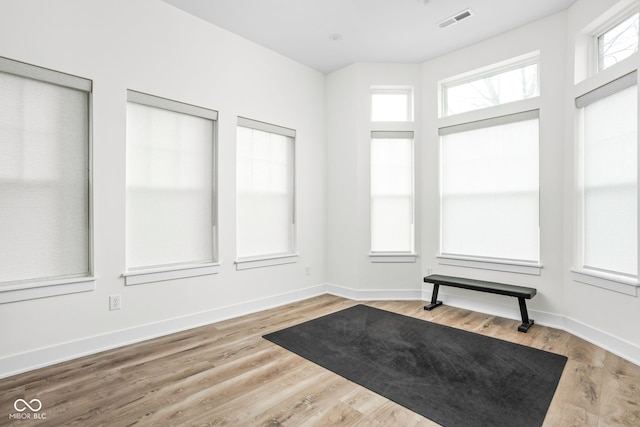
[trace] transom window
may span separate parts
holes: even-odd
[[[402,122],[408,122],[413,121],[413,89],[409,87],[381,86],[375,86],[371,88],[371,121],[378,122],[376,121],[389,122],[393,121]]]
[[[630,56],[638,50],[639,30],[640,24],[639,13],[636,12],[616,24],[596,37],[598,53],[598,70],[601,71],[613,65]]]
[[[457,77],[451,80],[443,82],[441,87],[442,99],[442,117],[481,109],[539,96],[538,56],[527,55],[526,57],[517,58],[506,63],[492,66],[488,71],[478,71],[463,77]]]

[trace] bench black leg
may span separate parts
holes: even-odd
[[[424,306],[424,310],[425,310],[429,311],[438,306],[442,305],[442,301],[438,301],[437,299],[439,288],[439,284],[434,284],[433,287],[432,296],[430,304]]]
[[[521,297],[518,297],[519,304],[522,320],[522,324],[518,327],[518,331],[526,333],[529,329],[534,323],[534,319],[529,319],[526,305],[525,298]]]

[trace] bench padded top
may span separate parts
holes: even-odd
[[[527,287],[471,279],[439,275],[430,275],[425,277],[424,278],[424,282],[450,286],[472,290],[480,291],[508,296],[521,297],[529,299],[536,295],[536,289]]]

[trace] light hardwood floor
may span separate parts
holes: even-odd
[[[326,295],[94,355],[0,380],[0,425],[107,426],[154,425],[204,426],[209,425],[254,426],[432,426],[436,424],[384,398],[295,355],[261,338],[264,334],[357,304],[353,301],[329,295]],[[569,359],[544,424],[550,427],[595,426],[599,427],[640,426],[640,367],[570,334],[535,324],[527,334],[516,332],[517,321],[446,306],[427,312],[422,301],[373,301],[366,304],[383,309],[566,355]],[[16,412],[13,406],[16,399],[30,400],[36,398],[41,401],[46,420],[11,420],[8,415]]]

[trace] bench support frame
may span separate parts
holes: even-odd
[[[521,315],[522,320],[522,324],[518,327],[518,331],[526,333],[529,329],[534,323],[534,319],[529,319],[526,304],[525,298],[519,296],[518,299]]]
[[[518,297],[519,306],[522,320],[522,324],[518,326],[518,331],[524,333],[528,332],[529,328],[534,324],[534,320],[529,318],[525,298],[523,297]],[[424,306],[424,310],[429,311],[443,304],[442,301],[437,300],[440,285],[434,282],[431,300],[429,304]]]
[[[440,284],[437,283],[433,284],[433,288],[432,295],[430,303],[423,308],[428,311],[429,311],[437,307],[438,306],[442,305],[442,301],[438,301],[437,298],[439,290],[439,285]]]

